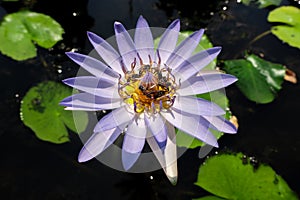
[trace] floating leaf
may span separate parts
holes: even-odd
[[[283,6],[276,9],[275,9],[269,13],[268,20],[269,22],[282,23],[279,25],[274,26],[271,28],[271,32],[275,35],[281,40],[288,43],[291,46],[295,47],[300,48],[300,9],[292,6]]]
[[[226,199],[235,199],[239,200],[256,199],[268,199],[277,200],[281,199],[297,200],[296,196],[283,179],[278,175],[274,171],[271,167],[265,165],[261,165],[256,169],[249,163],[249,159],[245,158],[242,154],[230,155],[223,154],[221,155],[214,156],[206,160],[204,164],[199,168],[198,179],[195,184],[201,187],[211,193],[219,197]]]
[[[222,198],[215,196],[205,196],[205,197],[194,199],[192,200],[224,200],[224,198]]]
[[[268,103],[274,100],[278,91],[281,89],[281,85],[284,79],[285,73],[285,67],[279,64],[275,64],[264,60],[255,55],[247,55],[246,59],[242,59],[225,61],[225,65],[224,68],[227,73],[234,75],[238,78],[237,85],[244,95],[249,99],[258,103]]]
[[[60,106],[59,103],[64,97],[71,95],[72,91],[71,89],[59,83],[50,81],[48,82],[43,82],[36,86],[31,88],[27,93],[23,99],[21,105],[21,118],[25,125],[31,128],[39,139],[55,143],[63,143],[69,141],[68,132],[65,126],[66,126],[73,131],[79,133],[85,130],[88,122],[88,117],[86,112],[80,111],[70,111],[64,110],[64,107]],[[74,115],[76,118],[76,125],[74,119]]]
[[[258,0],[259,8],[264,8],[270,6],[276,6],[280,5],[280,4],[282,0]]]
[[[0,26],[0,51],[4,54],[11,57],[16,60],[25,60],[36,56],[36,49],[32,41],[36,42],[40,46],[46,48],[50,48],[62,39],[63,30],[61,26],[55,20],[48,16],[43,14],[33,12],[25,11],[21,11],[16,13],[10,14],[5,16]]]
[[[283,0],[241,0],[242,3],[246,5],[250,5],[251,3],[255,4],[259,6],[259,8],[264,8],[270,6],[278,6],[281,2]]]

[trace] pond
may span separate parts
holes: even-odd
[[[197,6],[193,0],[92,0],[64,1],[50,0],[40,1],[28,0],[30,1],[6,2],[1,3],[0,16],[17,11],[25,5],[33,11],[49,15],[59,22],[65,30],[64,39],[50,49],[38,48],[38,57],[23,61],[16,61],[4,55],[0,55],[1,92],[0,97],[1,124],[0,131],[0,155],[1,159],[0,170],[0,199],[125,199],[178,199],[182,200],[197,198],[208,195],[208,192],[195,185],[199,167],[205,160],[198,158],[199,148],[189,149],[178,160],[179,179],[176,186],[171,185],[162,170],[138,174],[121,172],[111,168],[94,159],[85,163],[77,163],[78,153],[83,145],[77,134],[70,132],[70,142],[62,144],[54,144],[39,140],[35,135],[33,131],[24,125],[20,118],[20,102],[30,88],[46,80],[59,82],[64,79],[75,76],[79,67],[67,57],[64,52],[74,50],[87,54],[93,49],[87,38],[86,31],[94,32],[104,38],[108,38],[114,34],[113,23],[118,20],[128,29],[134,29],[139,16],[143,15],[152,27],[167,27],[173,19],[181,18],[181,30],[197,30],[201,28],[206,28],[206,34],[214,46],[222,46],[222,51],[218,57],[220,61],[241,58],[245,55],[245,51],[258,55],[271,62],[283,64],[298,75],[300,74],[300,50],[284,43],[271,33],[256,39],[254,38],[271,29],[272,24],[266,20],[269,13],[275,6],[260,9],[254,5],[245,5],[233,0],[220,1],[216,0],[200,2],[201,6]],[[237,117],[239,125],[238,133],[234,135],[225,135],[218,140],[219,148],[215,148],[210,155],[225,152],[241,152],[250,157],[253,165],[264,163],[271,166],[288,184],[299,197],[300,193],[300,176],[300,138],[297,113],[300,112],[300,85],[285,81],[282,85],[282,89],[278,92],[274,101],[266,104],[261,104],[248,100],[234,84],[226,88],[226,93],[230,103],[231,112]],[[299,8],[299,2],[283,0],[280,5],[292,5]]]

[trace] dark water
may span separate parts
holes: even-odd
[[[58,81],[76,74],[78,67],[64,56],[64,52],[74,48],[83,53],[88,53],[91,49],[91,45],[87,42],[86,35],[87,30],[95,32],[105,38],[113,35],[113,23],[116,19],[121,22],[129,29],[134,28],[137,18],[141,14],[149,21],[150,25],[165,27],[174,19],[180,17],[182,22],[182,28],[195,30],[206,27],[206,32],[214,44],[223,46],[220,59],[231,59],[241,57],[246,49],[251,52],[264,55],[267,60],[284,64],[300,75],[300,51],[285,44],[272,35],[268,35],[249,46],[250,41],[261,33],[269,29],[271,25],[266,22],[267,13],[273,8],[259,10],[254,7],[247,7],[232,1],[218,1],[214,0],[201,2],[201,7],[195,6],[195,2],[191,0],[126,0],[36,1],[32,0],[15,3],[1,3],[6,12],[16,11],[25,4],[33,10],[51,15],[62,24],[66,32],[64,41],[59,43],[51,51],[39,49],[39,57],[25,62],[15,62],[4,56],[0,56],[1,91],[0,96],[0,159],[0,199],[47,199],[51,200],[62,199],[169,199],[178,199],[183,200],[203,196],[206,192],[193,185],[196,179],[199,166],[203,161],[197,158],[198,149],[188,151],[179,160],[179,180],[177,186],[172,186],[165,177],[161,170],[145,174],[130,174],[117,171],[109,168],[95,160],[82,164],[77,164],[77,154],[83,145],[77,135],[71,133],[71,142],[60,145],[55,145],[38,140],[32,131],[23,125],[19,117],[19,103],[29,88],[45,80],[53,80]],[[243,152],[250,156],[254,156],[259,162],[270,164],[276,172],[282,176],[289,184],[293,190],[300,194],[300,155],[300,142],[299,119],[297,115],[300,111],[300,84],[283,83],[283,88],[274,102],[266,105],[258,105],[249,101],[233,85],[227,89],[232,111],[239,119],[240,128],[237,135],[227,135],[221,138],[219,151],[228,151]],[[298,6],[297,2],[285,1],[281,4],[291,4]],[[1,8],[0,15],[4,12]]]

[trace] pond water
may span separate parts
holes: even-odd
[[[29,88],[45,80],[61,81],[62,79],[76,75],[78,67],[65,56],[63,52],[76,49],[83,53],[88,53],[92,48],[87,39],[86,34],[87,30],[94,32],[105,38],[113,35],[113,22],[117,20],[123,23],[129,29],[134,28],[137,18],[141,14],[146,18],[151,26],[158,27],[166,27],[173,19],[180,18],[183,30],[196,30],[200,28],[207,28],[206,33],[215,46],[223,46],[219,59],[231,59],[240,58],[246,50],[264,56],[267,60],[277,63],[283,63],[296,73],[300,75],[300,51],[285,44],[270,34],[251,44],[253,38],[270,29],[271,25],[265,21],[269,11],[274,8],[261,9],[251,6],[246,6],[234,1],[220,1],[214,0],[201,2],[201,7],[195,6],[195,2],[191,0],[90,0],[66,1],[48,0],[46,1],[26,1],[33,11],[41,12],[51,16],[61,23],[65,30],[64,40],[49,51],[40,49],[38,58],[22,62],[16,62],[4,56],[0,55],[1,92],[0,99],[1,124],[0,129],[0,199],[7,199],[114,199],[177,199],[184,200],[202,196],[209,194],[192,183],[196,182],[198,169],[203,160],[197,157],[199,149],[189,150],[178,160],[179,176],[178,184],[174,187],[169,183],[162,170],[143,174],[130,174],[117,171],[106,166],[94,159],[89,162],[82,164],[77,163],[77,155],[82,146],[81,140],[76,134],[70,133],[71,142],[59,145],[52,144],[38,140],[30,129],[24,126],[19,117],[20,101]],[[282,176],[296,193],[300,196],[300,155],[300,138],[298,110],[300,114],[300,85],[285,82],[275,101],[264,105],[258,105],[246,99],[234,85],[226,89],[232,111],[239,121],[239,130],[237,135],[226,135],[220,139],[218,152],[228,151],[241,152],[254,157],[254,164],[259,161],[270,165],[278,174]],[[17,11],[23,3],[7,2],[0,4],[3,8],[0,13]],[[290,5],[299,6],[297,1],[282,1],[282,5]]]

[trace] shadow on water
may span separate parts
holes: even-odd
[[[196,30],[207,26],[207,34],[215,45],[220,45],[224,48],[219,58],[224,59],[240,58],[246,49],[251,52],[263,55],[268,60],[279,63],[284,63],[296,73],[300,74],[299,50],[292,48],[282,43],[272,35],[268,35],[250,45],[251,40],[261,33],[269,29],[271,25],[266,22],[266,17],[270,9],[259,9],[238,4],[234,1],[208,1],[200,7],[195,6],[195,1],[189,0],[182,1],[176,0],[100,0],[62,1],[54,0],[50,1],[21,1],[17,3],[6,2],[1,4],[8,13],[16,11],[27,2],[26,6],[37,12],[42,12],[51,16],[61,23],[65,30],[64,40],[48,51],[39,49],[39,57],[23,62],[15,62],[4,56],[0,56],[1,91],[0,98],[1,123],[0,128],[0,155],[1,159],[0,170],[0,191],[1,199],[121,199],[178,199],[183,200],[208,194],[192,184],[196,181],[199,165],[204,161],[197,158],[198,150],[189,150],[179,160],[179,181],[177,186],[171,186],[161,170],[144,174],[128,174],[111,169],[95,160],[82,164],[77,163],[77,154],[83,145],[77,135],[71,133],[71,142],[60,145],[51,144],[37,140],[32,131],[23,125],[19,118],[19,103],[29,88],[44,80],[53,80],[58,81],[76,74],[78,67],[66,58],[63,52],[78,49],[83,53],[88,53],[91,49],[91,45],[87,43],[86,30],[92,31],[106,38],[113,34],[113,22],[117,20],[122,22],[128,29],[134,28],[137,18],[141,14],[148,20],[150,25],[165,27],[174,19],[180,17],[182,21],[182,28]],[[285,82],[275,102],[265,105],[258,105],[249,101],[239,92],[235,86],[230,86],[227,91],[233,113],[238,117],[240,126],[239,133],[233,136],[225,136],[221,138],[219,151],[230,151],[243,152],[250,156],[254,156],[260,161],[271,165],[289,184],[300,195],[298,181],[300,177],[299,169],[300,163],[299,155],[300,139],[297,117],[293,117],[300,111],[299,84],[293,85]],[[284,0],[283,4],[296,4]]]

